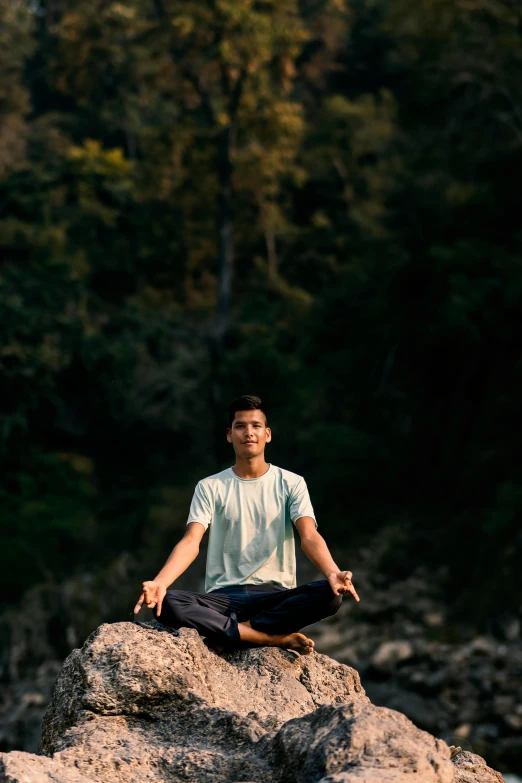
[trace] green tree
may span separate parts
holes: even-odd
[[[30,95],[22,80],[25,63],[34,50],[35,44],[33,33],[33,15],[28,5],[22,2],[11,2],[4,0],[0,3],[0,177],[6,172],[18,167],[24,163],[28,130],[27,117],[30,110]]]

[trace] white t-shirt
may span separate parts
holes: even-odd
[[[209,592],[220,587],[249,584],[277,584],[289,588],[296,587],[296,568],[293,523],[302,516],[310,516],[317,523],[305,481],[301,476],[270,464],[269,468],[262,476],[252,479],[242,479],[230,468],[199,481],[192,500],[187,523],[197,522],[210,529],[206,565],[205,591]]]

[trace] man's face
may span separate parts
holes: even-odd
[[[271,432],[270,428],[266,426],[266,419],[264,413],[260,410],[248,410],[236,412],[231,428],[227,429],[227,441],[232,444],[237,456],[250,458],[259,456],[263,454],[266,443],[270,442],[271,438]]]

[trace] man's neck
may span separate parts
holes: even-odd
[[[252,479],[260,477],[270,469],[270,463],[265,462],[264,455],[250,459],[246,459],[236,458],[236,463],[232,469],[239,478],[248,479]]]

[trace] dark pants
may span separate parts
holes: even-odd
[[[211,642],[233,646],[242,645],[237,624],[249,620],[252,628],[270,635],[295,632],[337,612],[342,604],[343,596],[334,594],[327,580],[320,580],[289,589],[274,584],[241,585],[219,588],[208,593],[198,593],[181,590],[167,590],[159,619],[154,608],[153,614],[160,623],[173,628],[187,627],[194,628],[203,636]]]

